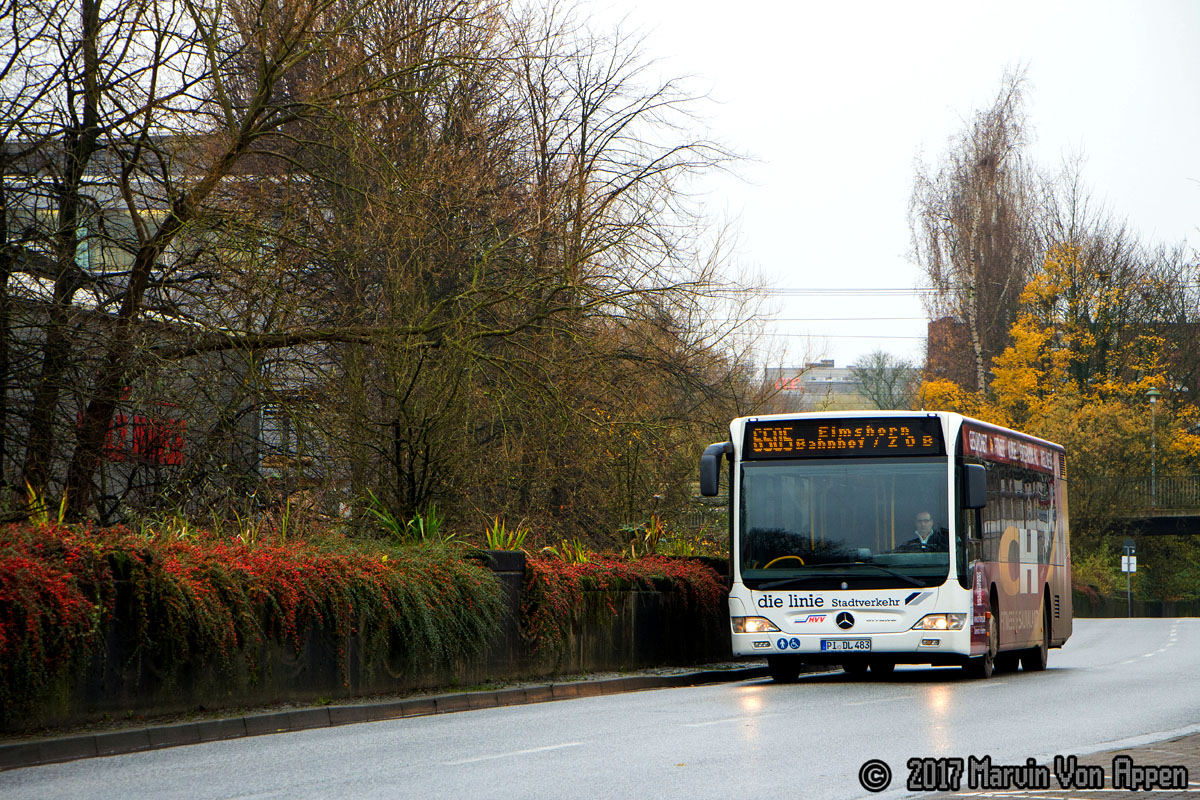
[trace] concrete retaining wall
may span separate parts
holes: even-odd
[[[299,653],[287,643],[266,640],[255,648],[250,668],[244,654],[232,653],[234,669],[200,658],[167,669],[143,657],[136,648],[127,608],[123,611],[119,597],[117,612],[106,633],[104,650],[70,683],[55,687],[47,702],[31,716],[15,719],[3,713],[0,729],[11,732],[105,719],[260,706],[289,702],[317,704],[373,695],[402,693],[415,690],[472,686],[496,680],[529,679],[576,673],[704,663],[731,658],[727,611],[723,606],[704,616],[688,611],[684,599],[672,591],[585,592],[580,623],[569,634],[564,648],[556,653],[539,652],[519,635],[518,618],[525,570],[524,553],[480,553],[504,586],[508,611],[497,635],[486,645],[484,657],[449,668],[408,668],[390,657],[364,664],[357,636],[341,637],[326,629],[310,630]]]
[[[1073,609],[1075,617],[1088,618],[1110,618],[1130,616],[1127,596],[1100,596],[1075,590],[1072,595]],[[1167,601],[1159,600],[1147,601],[1134,598],[1132,602],[1132,617],[1200,617],[1200,601]]]

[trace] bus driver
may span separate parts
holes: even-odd
[[[916,513],[914,537],[896,547],[894,552],[948,552],[948,538],[944,528],[934,529],[931,512],[923,510]]]

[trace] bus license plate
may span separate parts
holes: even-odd
[[[824,652],[867,651],[871,650],[871,639],[821,639],[821,650]]]

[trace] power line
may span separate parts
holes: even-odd
[[[774,323],[815,322],[869,322],[888,321],[917,322],[928,323],[929,319],[925,317],[827,317],[817,318],[813,317],[805,318],[788,318],[763,316],[759,321]],[[735,317],[724,317],[722,318],[714,318],[713,321],[724,322],[740,322],[745,320]]]
[[[907,317],[835,317],[813,318],[786,318],[770,317],[769,320],[773,322],[824,322],[861,321],[915,321],[928,322],[928,317],[915,317],[909,316]]]
[[[760,290],[762,294],[771,295],[804,296],[906,296],[935,294],[937,290],[929,288],[872,288],[850,287],[830,288],[770,287]]]
[[[818,339],[896,339],[919,340],[926,340],[928,336],[904,335],[860,335],[826,334],[782,333],[768,333],[766,337],[776,336],[797,338]]]

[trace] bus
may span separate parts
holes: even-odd
[[[700,460],[701,495],[718,496],[722,459],[727,460],[730,556],[729,607],[734,655],[765,657],[774,681],[795,681],[803,664],[834,664],[853,675],[891,673],[897,664],[959,665],[973,677],[988,678],[997,670],[1044,670],[1049,649],[1062,647],[1072,632],[1072,614],[1065,450],[1056,444],[951,412],[878,411],[786,414],[737,418],[730,423],[730,441],[708,445]]]

